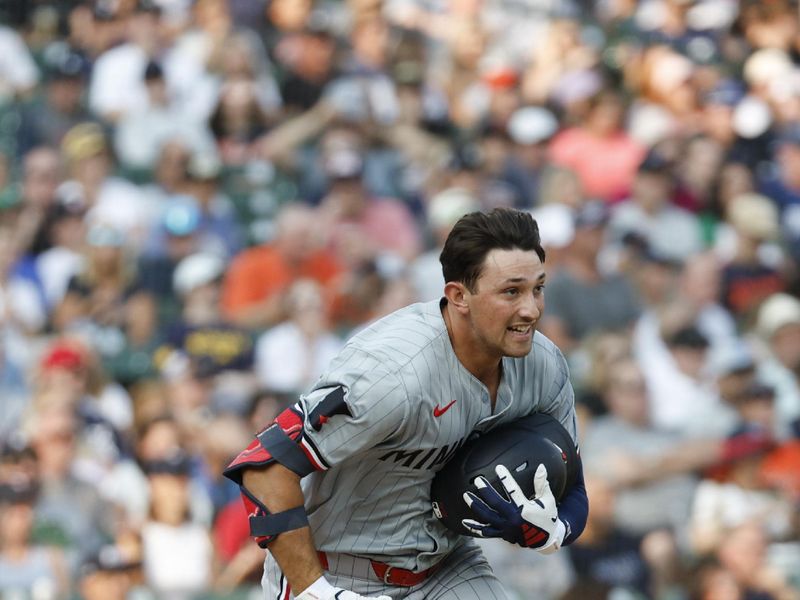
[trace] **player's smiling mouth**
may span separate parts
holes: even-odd
[[[506,329],[513,333],[522,335],[526,335],[531,332],[533,326],[529,324],[525,325],[511,326]]]

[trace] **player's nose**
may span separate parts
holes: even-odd
[[[536,296],[533,294],[529,294],[524,296],[524,301],[521,303],[519,313],[520,317],[536,322],[542,314],[542,307]]]

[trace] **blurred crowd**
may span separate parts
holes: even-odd
[[[437,254],[455,220],[467,212],[507,205],[534,213],[547,253],[546,312],[538,327],[562,348],[572,368],[591,511],[587,530],[576,544],[550,558],[489,541],[484,547],[500,577],[519,599],[783,600],[800,598],[800,22],[797,1],[773,0],[30,0],[0,3],[0,595],[4,600],[257,598],[263,551],[250,541],[238,491],[220,472],[257,431],[312,384],[351,333],[399,306],[440,297],[443,282]]]

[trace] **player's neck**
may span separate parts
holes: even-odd
[[[451,315],[446,303],[442,308],[442,313],[452,348],[458,360],[470,373],[488,388],[493,403],[499,386],[501,374],[502,357],[491,355],[481,351],[481,344],[471,336],[468,328],[459,326],[458,315]]]

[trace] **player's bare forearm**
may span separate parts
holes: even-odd
[[[268,549],[276,560],[293,590],[302,591],[323,575],[323,569],[314,546],[310,528],[304,527],[299,529],[284,532],[271,542]],[[276,513],[294,508],[303,504],[304,500],[299,476],[281,465],[274,463],[262,469],[248,469],[244,471],[243,480],[244,487],[268,508],[270,512]]]

